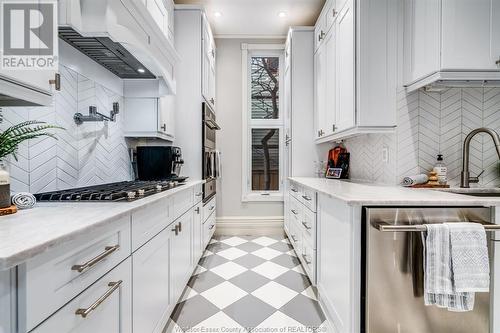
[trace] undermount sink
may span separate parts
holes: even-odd
[[[448,188],[450,189],[445,189],[444,191],[452,193],[466,195],[480,197],[500,197],[500,188]]]

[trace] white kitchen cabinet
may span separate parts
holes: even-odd
[[[215,109],[216,103],[216,60],[216,48],[215,43],[209,23],[204,15],[203,19],[202,46],[203,44],[202,57],[203,61],[202,66],[203,75],[202,82],[202,92],[203,96],[208,103]]]
[[[170,270],[171,240],[174,236],[168,228],[162,231],[133,254],[132,258],[133,262],[133,332],[153,333],[162,331],[167,322],[175,301],[170,295],[170,274],[175,274]]]
[[[170,95],[159,98],[124,98],[124,117],[125,129],[124,136],[134,138],[157,138],[169,141],[175,140],[175,96]]]
[[[84,333],[95,332],[118,333],[132,333],[132,298],[131,291],[132,285],[131,270],[132,270],[130,257],[116,267],[98,281],[72,300],[39,326],[30,332],[35,333]],[[91,306],[97,303],[98,300],[103,301],[93,308]]]
[[[461,76],[476,79],[487,79],[492,77],[482,72],[497,74],[495,78],[500,79],[500,14],[500,0],[479,0],[475,1],[461,0],[442,0],[436,1],[406,0],[404,4],[404,83],[410,91],[432,83],[442,78],[446,78],[447,73],[454,73],[454,80],[460,80]]]
[[[285,127],[284,144],[286,152],[285,171],[285,178],[291,176],[314,176],[314,162],[317,158],[315,151],[310,148],[314,146],[315,123],[314,118],[314,55],[311,51],[314,46],[314,30],[310,27],[294,27],[289,30],[287,38],[286,49],[289,64],[284,76],[284,93],[282,97],[284,101],[284,113]]]
[[[5,106],[48,106],[53,104],[53,95],[56,89],[55,83],[49,83],[52,81],[59,80],[57,61],[55,61],[56,65],[53,69],[29,69],[25,70],[16,68],[12,69],[4,69],[0,68],[0,107]],[[24,48],[40,49],[38,39],[36,38],[31,38],[24,41]],[[55,55],[58,56],[58,44],[59,40],[56,36],[53,41],[53,47]],[[35,22],[29,22],[34,26],[40,26]],[[32,20],[37,17],[33,14],[30,19]],[[57,27],[57,14],[54,18]],[[32,55],[36,57],[39,55]]]
[[[14,324],[16,316],[16,310],[14,305],[16,297],[15,288],[15,279],[16,273],[15,269],[11,270],[0,271],[0,332],[5,333],[10,333],[14,332]]]
[[[359,304],[360,264],[359,259],[361,255],[360,243],[361,227],[360,222],[361,214],[357,214],[360,208],[353,208],[342,201],[322,194],[318,194],[318,203],[317,224],[318,228],[317,261],[317,285],[320,303],[327,317],[334,326],[337,332],[347,333],[359,331]]]
[[[171,291],[172,301],[175,303],[180,296],[192,272],[191,267],[191,232],[193,224],[193,215],[192,211],[189,211],[175,221],[169,228],[171,236],[171,265],[172,269],[171,274]]]
[[[202,254],[204,248],[203,243],[203,210],[202,212],[203,205],[201,201],[194,207],[193,212],[192,238],[191,263],[193,267],[196,267],[198,261]]]
[[[316,50],[314,67],[315,83],[314,108],[316,127],[315,137],[317,143],[331,142],[367,133],[393,132],[396,124],[396,63],[397,29],[396,20],[398,7],[389,0],[372,1],[350,0],[329,0],[325,4],[316,24]]]
[[[332,114],[331,110],[335,110],[336,117],[333,125],[332,134],[336,131],[340,131],[352,128],[355,124],[355,39],[354,4],[354,0],[347,0],[345,5],[338,15],[335,25],[335,30],[336,34],[334,38],[337,42],[333,49],[337,48],[333,55],[328,54],[328,63],[332,62],[336,58],[336,88],[337,106],[329,105],[327,112]]]

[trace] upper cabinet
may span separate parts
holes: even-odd
[[[34,22],[47,13],[40,12],[40,16],[34,15],[29,16],[31,26],[39,26],[42,33],[40,38],[34,35],[28,39],[23,39],[21,30],[17,35],[13,33],[14,38],[4,41],[0,70],[0,106],[30,106],[34,105],[47,106],[52,104],[54,91],[60,88],[57,59],[58,53],[58,39],[56,33],[49,33],[49,28],[52,32],[58,28],[57,6],[53,10],[52,17],[41,22]],[[19,10],[4,13],[10,15],[14,21],[19,14]]]
[[[216,80],[215,82],[216,74],[216,48],[214,39],[209,23],[205,16],[203,17],[202,47],[202,94],[204,98],[212,107],[215,111],[216,101]]]
[[[423,0],[404,0],[404,83],[409,91],[417,89],[435,82],[446,85],[446,80],[479,80],[500,80],[500,0],[441,0],[437,1]]]
[[[389,0],[368,1],[356,0],[332,0],[326,2],[315,28],[315,48],[314,65],[315,89],[314,98],[315,128],[314,135],[317,143],[333,141],[361,134],[393,131],[396,124],[396,25],[397,7]]]
[[[161,30],[169,40],[173,43],[174,41],[174,4],[172,0],[142,0],[154,20]]]

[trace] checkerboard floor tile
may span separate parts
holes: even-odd
[[[305,274],[295,253],[285,237],[242,236],[238,237],[226,236],[219,236],[212,239],[187,286],[181,298],[178,302],[164,331],[165,333],[200,332],[229,332],[248,333],[255,329],[269,332],[281,328],[294,328],[296,332],[308,332],[325,327],[325,317],[316,298],[316,291]]]

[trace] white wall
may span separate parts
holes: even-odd
[[[279,217],[283,215],[283,202],[264,202],[242,203],[241,198],[242,190],[241,186],[242,172],[242,153],[241,149],[242,141],[242,108],[241,43],[281,43],[285,41],[267,40],[263,41],[234,39],[218,39],[216,43],[217,47],[217,121],[223,130],[218,132],[217,141],[218,148],[222,154],[222,160],[223,178],[218,182],[217,197],[217,214],[218,218],[237,217],[251,217],[268,216]]]

